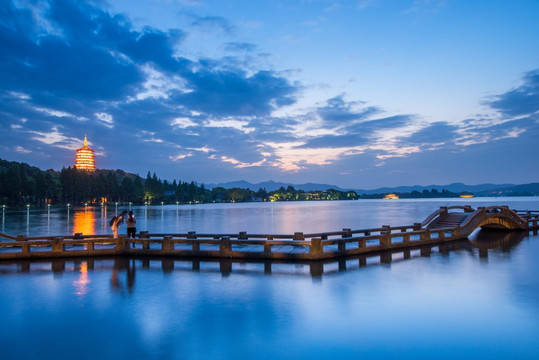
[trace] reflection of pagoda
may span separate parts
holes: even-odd
[[[76,150],[75,168],[81,170],[92,171],[96,171],[95,161],[95,157],[94,150],[88,147],[86,135],[85,135],[83,147]]]

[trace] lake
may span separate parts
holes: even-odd
[[[381,262],[379,256],[369,257],[366,262],[354,258],[324,263],[322,275],[313,276],[310,263],[182,260],[107,258],[22,262],[0,262],[0,346],[2,359],[297,359],[383,359],[394,358],[479,359],[538,359],[539,355],[539,238],[538,232],[511,233],[476,231],[466,240],[434,248],[428,252],[412,251],[409,258],[394,253],[390,262]],[[382,200],[146,206],[133,207],[138,229],[158,233],[231,233],[236,232],[289,234],[375,227],[383,225],[399,226],[421,221],[441,206],[466,205],[479,206],[506,205],[519,210],[539,210],[539,197],[506,198]],[[77,232],[111,234],[107,221],[124,207],[105,207],[4,210],[0,231],[12,235],[65,235]]]

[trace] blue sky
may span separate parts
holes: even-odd
[[[334,184],[346,188],[374,188],[385,186],[463,183],[526,183],[539,181],[539,41],[539,2],[535,0],[504,1],[366,0],[342,1],[320,0],[287,1],[185,0],[37,1],[9,0],[0,2],[0,158],[58,170],[73,165],[75,149],[81,146],[85,135],[97,155],[98,168],[119,169],[145,176],[149,170],[163,179],[215,183],[244,179],[253,183],[270,180],[298,183],[313,182]]]

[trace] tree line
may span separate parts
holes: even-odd
[[[93,173],[68,167],[58,171],[50,170],[44,171],[38,168],[24,163],[12,162],[0,159],[0,204],[11,206],[20,207],[30,204],[37,206],[68,204],[78,205],[83,204],[119,203],[124,204],[155,204],[229,202],[264,201],[328,200],[333,199],[356,199],[360,197],[354,192],[344,192],[333,190],[306,193],[291,186],[274,191],[268,192],[264,189],[260,189],[256,192],[249,189],[216,187],[210,190],[205,188],[204,184],[198,184],[194,181],[188,182],[174,180],[171,182],[158,178],[156,174],[148,172],[146,178],[119,170],[97,170]]]
[[[0,204],[18,207],[30,204],[36,206],[73,204],[78,205],[86,203],[90,204],[113,203],[126,204],[130,203],[138,205],[147,204],[201,203],[220,202],[273,201],[345,200],[370,199],[381,199],[386,194],[360,195],[353,191],[341,191],[333,189],[307,192],[290,186],[269,192],[264,189],[254,191],[249,189],[216,187],[210,190],[202,184],[174,180],[171,182],[158,178],[156,174],[148,172],[146,178],[119,170],[99,170],[88,172],[69,167],[64,168],[60,171],[48,170],[44,171],[38,168],[24,163],[12,162],[0,159]],[[433,189],[406,193],[396,193],[401,198],[417,198],[458,197],[460,194]]]

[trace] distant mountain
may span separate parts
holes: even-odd
[[[324,184],[308,183],[302,184],[296,184],[279,182],[271,181],[262,182],[253,184],[244,180],[239,181],[215,184],[205,184],[205,188],[212,189],[216,187],[221,187],[229,189],[232,188],[236,188],[249,189],[255,191],[259,190],[261,188],[267,191],[273,191],[277,190],[282,187],[286,188],[289,186],[293,186],[297,190],[310,191],[314,191],[319,190],[324,191],[329,189],[333,189],[341,191],[351,190],[349,189],[343,189],[339,187],[334,185]]]
[[[439,191],[446,190],[455,193],[470,192],[478,196],[504,196],[539,195],[539,183],[535,183],[519,185],[511,184],[490,184],[468,185],[461,183],[454,183],[446,185],[431,185],[425,186],[419,185],[409,186],[387,187],[372,189],[349,189],[341,188],[335,185],[314,183],[296,184],[271,181],[262,182],[254,184],[244,180],[239,181],[215,184],[205,184],[205,188],[212,189],[216,187],[249,189],[255,191],[261,188],[267,191],[275,191],[282,187],[286,188],[291,185],[297,190],[310,191],[334,189],[341,191],[347,191],[351,190],[355,191],[360,195],[364,194],[369,195],[376,194],[399,193],[408,193],[415,191],[421,192],[424,190],[430,190],[435,189]]]
[[[368,190],[356,189],[359,194],[366,194],[391,193],[408,193],[414,191],[422,192],[424,190],[430,190],[435,189],[439,191],[446,190],[456,193],[464,192],[479,193],[492,191],[497,189],[501,190],[517,186],[513,184],[491,184],[469,185],[461,183],[454,183],[446,185],[432,185],[424,186],[418,185],[410,186],[386,187]]]

